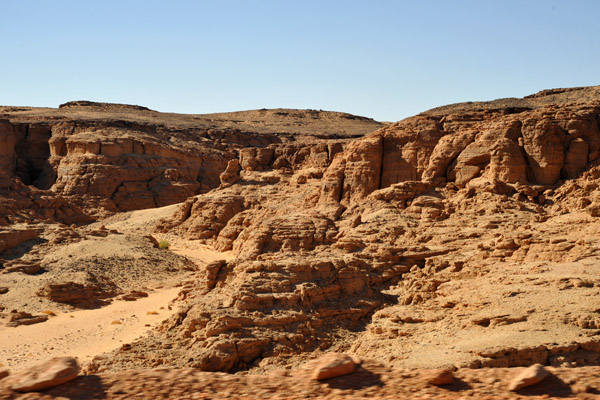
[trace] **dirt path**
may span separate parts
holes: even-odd
[[[142,336],[149,330],[176,312],[177,306],[169,308],[169,304],[178,294],[180,288],[169,288],[150,292],[148,297],[133,302],[125,301],[118,301],[99,309],[83,310],[60,314],[40,324],[10,328],[0,327],[0,363],[11,370],[16,371],[58,356],[76,356],[84,364],[96,355],[113,350]]]

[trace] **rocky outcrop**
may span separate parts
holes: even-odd
[[[328,140],[318,144],[310,143],[287,143],[280,145],[271,145],[265,148],[249,148],[241,149],[239,153],[241,168],[246,171],[261,171],[271,169],[278,169],[287,168],[295,170],[307,168],[320,168],[327,167],[337,154],[341,152],[346,141],[338,140]]]
[[[220,174],[221,187],[230,186],[240,180],[241,178],[239,175],[240,169],[239,165],[239,161],[237,159],[229,161],[226,168],[224,172]]]
[[[235,193],[224,195],[214,195],[208,194],[205,196],[188,199],[171,219],[162,222],[158,229],[165,232],[171,229],[175,228],[187,236],[202,239],[216,238],[234,216],[239,215],[249,204],[249,199],[245,199],[242,195]]]
[[[117,294],[117,288],[115,284],[111,282],[97,282],[92,279],[90,282],[81,283],[77,282],[55,282],[47,284],[38,290],[38,295],[49,299],[55,302],[67,304],[81,308],[94,308],[105,304],[105,299],[113,297]]]
[[[596,292],[598,287],[599,228],[596,219],[600,214],[600,170],[598,152],[600,105],[597,90],[580,89],[593,97],[580,102],[571,101],[574,91],[481,104],[469,104],[431,110],[351,141],[343,138],[313,140],[276,136],[281,142],[235,147],[228,162],[215,169],[218,188],[186,199],[173,215],[162,220],[157,229],[163,235],[193,241],[194,246],[211,246],[225,253],[220,261],[199,264],[196,277],[184,285],[180,299],[186,304],[151,335],[92,361],[90,372],[162,365],[187,366],[211,371],[270,370],[280,366],[296,365],[325,351],[343,352],[400,367],[441,369],[522,366],[538,362],[558,366],[600,364]],[[430,385],[457,384],[440,370],[437,377],[423,377]],[[101,148],[91,156],[105,157]]]
[[[598,158],[600,135],[598,119],[600,107],[592,104],[574,105],[559,107],[554,106],[508,114],[503,110],[474,112],[467,114],[441,115],[431,112],[396,123],[352,144],[326,173],[321,194],[322,202],[337,201],[346,206],[363,199],[372,192],[400,183],[414,181],[455,183],[460,189],[478,177],[507,184],[539,185],[551,187],[562,180],[576,177]]]
[[[21,109],[6,109],[0,120],[0,177],[8,181],[17,179],[21,183],[44,190],[51,189],[50,196],[64,196],[72,203],[95,215],[111,212],[157,207],[184,201],[191,196],[208,191],[220,185],[220,174],[226,170],[229,161],[239,159],[243,169],[288,168],[300,164],[326,165],[334,152],[342,150],[340,144],[328,144],[327,139],[331,136],[339,137],[332,126],[339,125],[359,136],[382,126],[375,121],[339,113],[281,110],[274,112],[267,110],[258,112],[265,121],[244,122],[256,112],[195,116],[163,114],[138,106],[77,101],[62,105],[58,110],[40,109],[28,109],[26,114],[20,114]],[[318,145],[301,143],[307,136],[325,143]],[[311,120],[304,119],[304,114],[311,115]],[[27,208],[22,202],[20,207]]]
[[[88,223],[94,220],[94,217],[90,215],[89,211],[86,211],[63,196],[58,195],[50,190],[42,190],[30,185],[26,185],[19,180],[12,178],[0,178],[0,226],[11,226],[17,223],[32,221],[60,222],[66,224],[77,224]],[[93,207],[98,207],[97,203]]]
[[[156,365],[163,364],[191,365],[204,370],[217,371],[234,371],[248,368],[262,361],[273,362],[303,352],[329,348],[335,342],[335,334],[338,330],[350,332],[368,315],[386,300],[378,291],[380,270],[359,259],[318,259],[308,253],[303,256],[290,256],[283,259],[212,263],[203,280],[207,284],[191,286],[184,290],[184,297],[190,304],[163,325],[162,332],[153,334],[144,344],[138,343],[121,350],[106,359],[97,358],[90,367],[90,371],[102,370],[110,363],[110,368],[119,369],[145,365],[151,357]]]
[[[33,315],[29,313],[25,312],[18,312],[16,311],[9,313],[8,320],[6,326],[11,327],[16,327],[22,325],[30,325],[39,323],[44,322],[48,319],[48,315]]]
[[[51,125],[46,123],[35,123],[31,124],[13,123],[3,118],[0,122],[0,165],[2,169],[1,173],[5,177],[17,176],[23,182],[46,190],[52,185],[54,177],[48,161],[50,152],[48,142],[51,136]]]
[[[39,274],[44,272],[44,270],[39,262],[35,261],[28,261],[16,259],[4,263],[4,272],[7,273],[18,272],[23,273],[29,275],[34,275]]]
[[[205,191],[218,185],[218,174],[224,170],[228,160],[233,156],[215,148],[209,143],[203,150],[202,141],[191,148],[174,145],[157,136],[159,132],[152,132],[156,128],[145,126],[88,126],[80,127],[67,124],[59,124],[53,128],[53,136],[49,142],[50,148],[50,162],[56,172],[57,177],[52,190],[67,196],[88,196],[98,199],[104,207],[122,211],[161,206],[179,202],[201,191]],[[168,131],[161,135],[170,135]]]
[[[235,226],[232,220],[227,228],[239,230],[239,234],[235,238],[235,242],[231,247],[235,254],[252,257],[267,253],[308,251],[313,250],[317,247],[332,244],[337,233],[337,229],[330,219],[318,214],[296,214],[258,219],[253,223],[247,226]],[[218,236],[217,245],[221,250],[226,250],[230,247],[226,244],[234,238],[227,233],[223,233]]]
[[[283,146],[272,147],[273,153],[255,148],[240,151],[241,179],[237,184],[189,199],[172,217],[162,222],[160,230],[212,245],[222,251],[232,251],[235,261],[208,264],[201,279],[206,282],[185,294],[191,307],[165,326],[161,339],[171,350],[155,344],[152,351],[160,352],[159,363],[180,363],[210,370],[267,369],[320,350],[335,350],[343,343],[352,343],[349,351],[362,357],[373,357],[401,366],[454,368],[458,367],[514,366],[542,362],[554,365],[596,364],[594,328],[598,324],[592,310],[597,305],[568,299],[584,299],[596,286],[593,270],[562,269],[565,264],[597,256],[596,242],[600,176],[597,155],[599,106],[595,102],[548,104],[542,101],[521,106],[516,99],[508,107],[454,108],[449,113],[434,110],[389,126],[343,146],[339,153],[315,144],[297,149],[280,164],[276,161]],[[127,350],[96,363],[96,368],[148,365],[149,348],[139,342]],[[183,361],[180,346],[193,353],[194,362]],[[567,315],[559,325],[553,325],[557,315]],[[555,326],[541,334],[538,326]],[[304,328],[304,340],[293,335]],[[361,323],[366,328],[353,331]]]
[[[13,229],[9,230],[0,230],[0,254],[7,250],[9,250],[23,243],[38,237],[38,232],[33,229]]]

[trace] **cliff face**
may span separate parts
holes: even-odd
[[[181,133],[167,129],[124,122],[60,122],[55,124],[39,123],[26,124],[3,121],[0,125],[0,135],[3,139],[1,160],[5,177],[16,177],[26,184],[64,196],[96,202],[109,211],[123,211],[162,206],[182,201],[195,194],[208,191],[219,184],[218,175],[224,170],[228,160],[235,157],[235,147],[250,145],[261,146],[280,141],[275,136],[257,137],[247,137],[239,132],[229,131]],[[221,145],[222,140],[230,145]]]
[[[359,116],[354,123],[349,114],[290,110],[245,112],[235,113],[235,120],[228,114],[201,116],[185,116],[158,113],[142,107],[85,102],[71,102],[57,109],[2,108],[0,112],[0,162],[3,180],[17,179],[22,183],[41,190],[50,190],[45,195],[66,197],[72,203],[93,214],[158,207],[183,201],[193,195],[208,191],[220,185],[219,174],[225,170],[229,160],[238,158],[238,151],[248,146],[273,157],[274,148],[264,149],[285,142],[301,140],[306,134],[313,135],[315,121],[331,131],[331,125],[341,124],[354,134],[364,134],[382,125],[376,122]],[[245,121],[257,113],[263,116],[263,121]],[[278,152],[276,163],[282,166],[286,161],[281,156],[283,151]],[[311,116],[311,122],[302,122],[305,116]],[[304,145],[295,144],[296,152]],[[332,133],[320,133],[326,137]]]
[[[117,124],[105,126],[82,127],[63,124],[55,128],[49,143],[51,156],[49,161],[56,173],[56,181],[52,187],[53,191],[68,196],[88,196],[98,198],[107,209],[123,211],[162,206],[182,201],[192,195],[209,189],[218,185],[218,174],[224,169],[227,162],[233,155],[223,148],[215,148],[211,140],[200,136],[195,140],[199,143],[194,146],[178,146],[169,140],[176,138],[177,132],[156,132],[153,127],[139,126],[121,126]]]
[[[450,114],[446,115],[425,114],[396,123],[354,143],[347,150],[326,173],[329,178],[323,188],[323,200],[336,200],[330,193],[339,194],[339,202],[347,206],[363,199],[374,191],[413,181],[418,181],[436,186],[446,183],[462,188],[472,183],[487,181],[495,185],[529,185],[551,187],[567,179],[575,178],[597,159],[600,146],[599,116],[600,108],[596,103],[587,105],[549,106],[533,110],[500,110]]]
[[[189,241],[229,253],[213,263],[198,262],[197,275],[184,285],[180,298],[186,305],[148,337],[93,361],[89,371],[155,366],[188,366],[214,371],[264,370],[295,364],[322,351],[344,351],[401,367],[514,366],[537,362],[564,366],[600,364],[599,308],[600,238],[600,89],[595,87],[545,91],[525,98],[444,106],[387,126],[363,118],[314,111],[266,110],[210,116],[175,116],[127,106],[74,103],[57,110],[4,110],[1,149],[3,203],[9,219],[27,218],[14,211],[26,207],[31,216],[71,221],[81,217],[181,202],[174,214],[158,223],[156,232],[175,243]]]
[[[285,152],[245,149],[239,153],[241,169],[237,182],[187,200],[173,216],[158,226],[162,233],[209,243],[221,251],[232,250],[235,259],[207,265],[199,277],[200,285],[188,287],[182,295],[190,305],[164,325],[163,332],[96,363],[93,368],[121,368],[159,363],[192,366],[208,370],[268,369],[276,365],[293,364],[309,353],[344,350],[400,366],[423,367],[456,366],[516,366],[539,362],[556,365],[594,364],[600,360],[600,336],[596,335],[598,302],[591,296],[599,285],[595,264],[600,254],[596,216],[600,215],[600,170],[598,166],[600,101],[598,87],[545,92],[532,97],[442,107],[393,124],[339,148],[317,146],[291,151],[282,162],[276,162]],[[146,362],[151,354],[160,354],[161,361]]]
[[[5,177],[17,176],[23,183],[46,189],[52,185],[54,178],[48,161],[50,154],[50,150],[48,144],[51,134],[50,126],[43,124],[12,124],[7,120],[0,120],[0,162],[2,166],[1,174]]]

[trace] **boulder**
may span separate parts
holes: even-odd
[[[353,358],[349,355],[337,353],[329,353],[317,359],[312,369],[312,373],[311,375],[312,379],[320,381],[353,373],[356,369],[356,364]]]
[[[428,383],[432,385],[438,386],[447,385],[453,383],[454,379],[454,375],[452,370],[448,369],[433,369],[435,370],[430,370],[423,373],[423,379]]]
[[[60,357],[53,358],[42,364],[30,368],[10,376],[10,388],[15,391],[22,392],[28,392],[44,390],[69,382],[77,377],[79,370],[79,366],[77,360],[72,357]]]
[[[507,388],[511,391],[517,391],[522,389],[536,384],[542,381],[552,374],[544,368],[541,364],[535,364],[527,368],[522,371],[511,380]]]

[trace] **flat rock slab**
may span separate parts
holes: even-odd
[[[511,391],[517,391],[522,389],[536,384],[540,382],[552,374],[544,368],[541,364],[534,364],[521,372],[512,379],[507,387]]]
[[[323,356],[316,360],[312,374],[312,378],[319,381],[328,379],[353,373],[356,369],[356,364],[353,358],[349,355],[337,353],[331,353]]]
[[[19,312],[15,313],[8,314],[10,315],[9,321],[5,326],[12,327],[16,327],[22,325],[30,325],[47,321],[48,319],[48,315],[41,315],[35,316],[25,312]]]
[[[15,391],[24,392],[38,391],[47,389],[69,382],[77,377],[79,370],[79,366],[76,359],[72,357],[56,357],[42,364],[17,373],[10,376],[10,388]]]
[[[21,272],[28,275],[36,275],[44,271],[40,263],[22,263],[20,264],[13,265],[5,268],[5,271],[9,273],[14,272]]]

